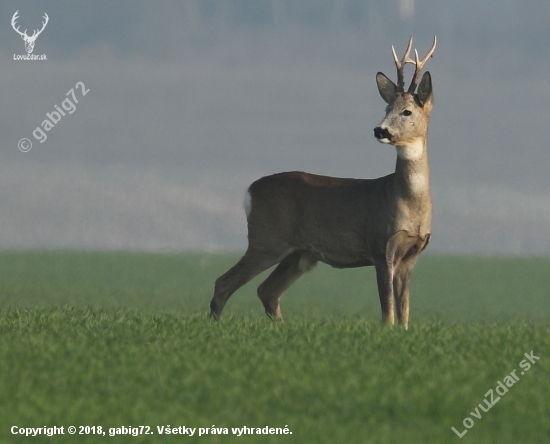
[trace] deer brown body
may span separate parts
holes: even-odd
[[[412,61],[409,57],[412,41],[412,37],[402,62],[394,56],[398,72],[397,86],[381,73],[377,74],[378,89],[383,99],[388,103],[385,120],[375,129],[375,137],[381,142],[397,146],[396,172],[376,179],[353,179],[329,177],[300,172],[287,172],[264,177],[250,185],[245,202],[248,225],[248,249],[238,263],[217,279],[213,298],[210,305],[212,318],[219,317],[228,298],[239,288],[261,272],[274,265],[279,264],[258,289],[258,295],[268,315],[274,319],[282,319],[279,302],[283,292],[304,273],[320,261],[337,268],[375,266],[383,320],[389,324],[394,324],[394,312],[403,326],[407,327],[409,314],[409,285],[411,271],[418,256],[427,246],[431,231],[432,207],[429,183],[429,169],[427,153],[427,131],[433,99],[430,73],[425,73],[418,88],[418,93],[414,92],[420,71],[435,48],[435,43],[425,59]],[[415,63],[416,71],[408,92],[403,91],[403,66],[407,63]]]

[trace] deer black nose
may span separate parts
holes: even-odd
[[[377,126],[374,130],[374,134],[375,136],[378,140],[385,139],[391,140],[392,135],[391,134],[386,128],[378,127]]]

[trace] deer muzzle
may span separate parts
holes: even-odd
[[[374,129],[374,135],[377,140],[382,143],[390,143],[391,139],[392,139],[392,135],[388,130],[387,128],[383,128],[379,126]]]

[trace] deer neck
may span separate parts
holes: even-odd
[[[395,185],[401,197],[407,200],[422,201],[431,202],[430,196],[429,169],[427,147],[427,138],[420,138],[404,146],[396,146],[397,154],[397,158],[395,174]]]

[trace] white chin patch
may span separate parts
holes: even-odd
[[[377,140],[381,143],[388,144],[390,143],[390,139],[386,138],[382,138]]]

